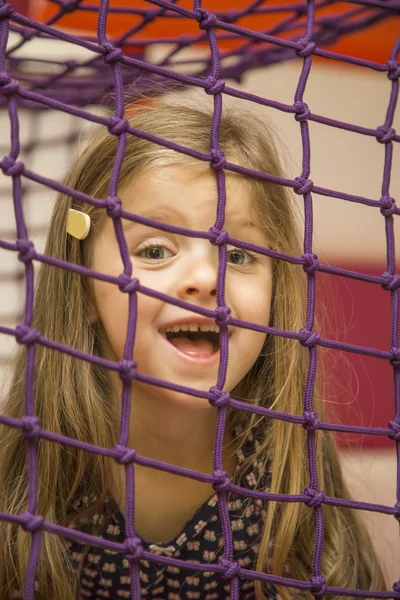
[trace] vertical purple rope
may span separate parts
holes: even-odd
[[[395,110],[399,94],[399,81],[400,69],[396,59],[400,50],[400,34],[388,60],[388,77],[392,83],[389,103],[384,124],[378,128],[379,134],[377,141],[385,144],[385,154],[382,187],[382,201],[388,208],[380,208],[385,220],[387,267],[384,275],[389,277],[390,282],[382,287],[391,291],[391,327],[390,340],[393,356],[391,362],[393,367],[394,385],[395,417],[388,425],[393,431],[392,438],[396,441],[397,474],[396,497],[397,501],[395,507],[398,512],[398,521],[400,516],[400,353],[399,330],[399,290],[397,286],[398,278],[395,274],[396,267],[394,227],[393,216],[396,205],[394,200],[390,195],[390,182],[392,166],[394,130],[392,128]],[[396,583],[393,587],[395,590]]]
[[[13,198],[18,240],[19,260],[25,264],[26,290],[25,297],[24,320],[17,328],[17,334],[16,339],[18,343],[26,344],[27,359],[25,376],[24,397],[24,413],[22,429],[28,446],[28,509],[22,515],[24,519],[23,527],[27,532],[31,532],[31,546],[29,554],[24,591],[24,597],[28,600],[33,600],[35,591],[35,580],[41,547],[41,529],[44,519],[36,514],[38,500],[37,445],[37,436],[40,432],[40,425],[39,420],[35,415],[34,389],[35,345],[38,333],[29,328],[32,324],[34,296],[33,292],[34,280],[34,270],[32,262],[35,254],[32,242],[28,238],[22,206],[22,193],[21,174],[24,168],[23,163],[17,161],[20,152],[19,129],[16,93],[18,86],[5,71],[5,56],[8,38],[9,24],[7,16],[0,19],[0,65],[1,81],[9,86],[8,101],[8,111],[11,128],[11,146],[9,155],[3,159],[7,166],[8,174],[12,176]],[[0,4],[0,10],[4,9]]]
[[[106,32],[109,2],[105,0],[101,0],[98,19],[98,40],[105,50],[104,61],[111,66],[113,72],[115,95],[115,115],[111,119],[113,127],[109,129],[110,133],[118,136],[118,144],[109,187],[109,194],[105,202],[107,207],[107,215],[113,219],[114,229],[124,267],[122,278],[121,292],[129,293],[128,325],[120,376],[123,383],[120,434],[118,449],[125,453],[125,457],[129,457],[129,451],[126,447],[128,443],[132,395],[132,380],[136,373],[136,363],[132,360],[136,327],[137,311],[137,289],[136,280],[131,281],[132,265],[130,258],[121,220],[121,201],[118,195],[118,183],[126,148],[127,137],[126,130],[129,124],[124,118],[123,84],[119,62],[123,52],[108,40]],[[129,561],[131,584],[131,592],[133,600],[141,600],[141,593],[139,559],[142,551],[142,547],[139,539],[136,535],[134,515],[135,489],[134,466],[133,461],[129,460],[125,463],[126,499],[126,534],[125,545],[127,549],[126,557]]]
[[[239,568],[239,563],[233,563],[233,540],[227,503],[227,494],[230,486],[229,477],[223,466],[223,445],[229,395],[222,392],[226,379],[228,360],[228,327],[230,310],[225,304],[225,280],[227,263],[226,232],[221,231],[225,220],[226,194],[225,175],[223,169],[225,162],[225,157],[219,146],[219,133],[222,114],[222,93],[225,83],[220,77],[220,61],[218,44],[216,39],[215,28],[216,19],[215,15],[201,8],[201,0],[195,0],[193,9],[197,14],[200,29],[206,31],[209,44],[211,60],[211,74],[205,80],[205,92],[213,97],[214,108],[210,136],[211,167],[215,170],[218,197],[216,223],[209,229],[212,236],[211,243],[218,245],[219,255],[216,295],[217,303],[216,316],[216,323],[220,329],[220,362],[217,383],[211,390],[223,399],[221,405],[216,404],[218,408],[214,446],[213,464],[214,468],[214,482],[213,486],[217,493],[218,501],[218,509],[221,521],[224,544],[223,556],[219,563],[227,569],[222,577],[231,580],[230,593],[232,600],[239,600],[239,583],[237,575]]]
[[[313,399],[317,370],[317,337],[311,333],[314,326],[316,295],[316,264],[317,258],[313,253],[312,247],[313,229],[313,206],[311,192],[312,183],[309,179],[311,154],[309,130],[307,118],[307,107],[304,103],[303,98],[312,63],[312,54],[315,48],[315,43],[311,41],[314,25],[315,12],[313,0],[307,0],[307,11],[306,32],[302,42],[302,49],[296,52],[303,60],[303,65],[294,98],[294,105],[301,108],[304,113],[303,118],[299,118],[302,146],[302,172],[298,180],[300,185],[295,191],[304,195],[304,217],[305,221],[304,236],[304,257],[311,257],[312,263],[312,268],[306,268],[308,288],[307,299],[307,316],[304,330],[310,337],[302,343],[309,347],[309,363],[304,396],[304,415],[312,415],[318,420],[317,414],[313,412]],[[311,498],[306,504],[315,511],[315,535],[314,550],[312,562],[311,591],[315,597],[322,597],[326,580],[321,573],[321,567],[324,537],[324,520],[322,502],[324,498],[324,493],[319,491],[316,449],[316,432],[314,427],[309,427],[307,444],[308,448],[310,480],[309,487],[304,491]]]

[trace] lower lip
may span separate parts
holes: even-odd
[[[195,357],[182,352],[176,348],[173,344],[171,344],[163,334],[160,334],[162,338],[164,343],[168,346],[169,349],[174,351],[179,359],[186,363],[190,365],[211,366],[215,364],[219,364],[220,360],[220,350],[207,357]]]

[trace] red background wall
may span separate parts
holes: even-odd
[[[395,413],[393,368],[388,361],[335,350],[321,349],[320,355],[327,385],[325,397],[332,422],[350,425],[381,427],[387,428],[389,420],[393,419]],[[322,319],[328,322],[320,333],[325,337],[348,343],[386,351],[390,351],[391,303],[391,293],[377,284],[354,280],[347,278],[317,273],[317,293],[328,314],[322,314]],[[386,436],[339,433],[336,438],[341,445],[388,448],[394,448],[395,442]],[[335,266],[377,276],[381,275],[385,270],[385,265],[372,267],[367,264],[355,263],[334,264]]]

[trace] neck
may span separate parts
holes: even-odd
[[[129,447],[134,447],[138,455],[172,465],[210,475],[214,472],[213,457],[214,436],[217,416],[217,410],[210,407],[194,410],[188,410],[188,406],[179,406],[149,398],[144,402],[140,394],[133,392],[131,405]],[[146,539],[169,540],[176,534],[199,507],[214,494],[212,484],[197,481],[193,478],[180,476],[167,472],[134,464],[135,492],[134,496],[135,518],[139,533]],[[111,468],[110,491],[124,515],[126,508],[126,490],[125,469],[119,467],[113,460]],[[232,478],[237,467],[237,457],[234,451],[233,438],[226,432],[223,445],[223,469],[227,471],[228,477]],[[149,515],[163,513],[169,525],[164,524],[162,528]]]
[[[132,393],[128,447],[134,448],[140,456],[172,465],[205,473],[210,474],[214,471],[214,441],[217,418],[217,410],[208,405],[204,399],[195,407],[195,402],[191,405],[169,403],[158,397],[156,392],[150,397],[143,395],[142,390],[137,390],[133,384]],[[225,431],[222,450],[223,468],[228,471],[230,477],[233,473],[236,462],[236,456],[234,452],[234,439],[230,431],[225,426]],[[152,473],[168,474],[151,469]],[[121,398],[121,384],[118,393]]]

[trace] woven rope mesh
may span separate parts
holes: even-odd
[[[141,599],[140,559],[188,571],[216,571],[229,583],[231,600],[239,600],[240,577],[309,591],[320,599],[323,595],[378,598],[400,598],[400,581],[386,592],[335,588],[328,585],[321,564],[324,542],[324,505],[379,512],[392,519],[395,528],[400,518],[400,471],[398,467],[396,505],[386,506],[328,496],[319,486],[315,440],[319,430],[390,437],[400,458],[400,408],[399,277],[396,273],[394,224],[399,212],[390,184],[394,148],[400,139],[393,126],[399,86],[400,35],[384,65],[330,51],[328,46],[347,34],[398,16],[400,3],[365,0],[344,5],[334,2],[297,2],[290,5],[272,5],[262,1],[248,3],[240,9],[221,11],[195,0],[192,5],[156,0],[134,7],[117,3],[53,0],[42,23],[15,11],[12,4],[0,0],[0,102],[9,124],[9,136],[2,136],[0,166],[3,173],[1,213],[15,211],[15,232],[5,228],[0,215],[0,248],[18,257],[21,265],[2,270],[2,281],[18,279],[25,298],[17,326],[12,325],[16,315],[1,320],[0,334],[27,347],[25,386],[25,415],[19,420],[0,414],[0,423],[20,430],[27,443],[29,502],[22,514],[0,513],[0,520],[19,525],[31,534],[31,546],[23,597],[32,600],[35,596],[35,584],[43,531],[125,554],[129,561],[132,599]],[[218,563],[192,563],[144,551],[136,532],[132,509],[127,514],[125,543],[113,543],[46,521],[37,511],[38,478],[37,467],[37,443],[39,438],[112,458],[125,468],[127,506],[134,503],[134,463],[211,483],[217,494],[224,541],[223,556]],[[136,380],[202,398],[218,411],[214,443],[214,472],[204,475],[140,456],[128,446],[129,419],[122,419],[118,445],[113,448],[98,448],[80,440],[60,436],[41,427],[34,399],[35,354],[38,344],[116,372],[122,380],[122,414],[129,415],[132,382]],[[219,251],[216,310],[209,310],[147,288],[134,276],[120,220],[160,225],[158,221],[142,219],[124,209],[118,196],[118,176],[123,162],[126,139],[133,134],[212,166],[219,196],[215,224],[207,231],[195,231],[163,224],[163,230],[210,241]],[[309,581],[301,581],[246,569],[233,559],[233,543],[226,498],[233,488],[222,462],[222,447],[228,405],[239,411],[250,411],[267,419],[283,420],[308,431],[309,486],[296,496],[236,489],[238,493],[265,501],[305,503],[315,514],[315,538]],[[34,267],[43,263],[108,282],[129,296],[129,323],[122,361],[114,363],[98,356],[88,355],[44,336],[32,326],[34,302]],[[207,392],[147,376],[140,372],[140,357],[133,361],[137,300],[141,294],[215,320],[220,330],[220,364],[217,382]],[[252,328],[271,336],[285,337],[307,348],[309,359],[302,414],[294,415],[236,400],[223,390],[228,362],[228,328]],[[307,309],[303,327],[296,332],[237,320],[224,299],[228,244],[303,268],[307,279]],[[393,367],[394,391],[393,415],[386,428],[334,424],[320,420],[312,404],[320,348],[366,356],[389,362]],[[117,278],[42,254],[31,240],[43,232],[43,222],[37,219],[42,195],[61,192],[102,209],[113,220],[124,270]],[[225,177],[231,171],[289,188],[304,205],[303,255],[294,256],[232,237],[224,228]],[[219,145],[219,129],[223,102],[230,97],[285,113],[297,122],[302,150],[302,167],[295,178],[286,178],[240,166],[226,158]],[[315,194],[368,207],[380,213],[386,233],[387,268],[379,277],[333,267],[318,259],[313,246],[313,198]],[[315,329],[316,281],[320,273],[363,281],[383,288],[391,299],[391,330],[385,351],[327,339]],[[388,79],[390,91],[387,109],[380,123],[360,126],[314,113],[304,100],[314,57],[371,69]],[[310,122],[372,138],[380,145],[384,156],[380,197],[366,196],[328,187],[311,179]],[[209,153],[201,152],[132,128],[125,116],[126,88],[131,102],[143,92],[150,95],[173,87],[175,94],[193,87],[205,93],[214,104]],[[85,124],[100,125],[119,139],[107,198],[89,197],[35,171],[33,158],[40,148],[63,147],[62,167],[65,171]],[[234,87],[250,69],[299,58],[299,76],[291,103],[262,97]],[[152,35],[152,25],[179,19],[183,33],[161,39]],[[68,18],[91,18],[91,33],[68,27]],[[54,137],[41,139],[40,125],[47,119],[54,119]],[[34,50],[36,41],[49,45],[49,52],[36,57]],[[257,18],[273,16],[273,24],[256,30]],[[37,211],[26,200],[33,188]],[[252,17],[252,28],[243,25],[243,17]],[[18,129],[22,114],[25,121],[24,132]],[[201,48],[198,54],[187,53],[190,48]],[[119,18],[110,34],[110,22]],[[58,57],[54,43],[63,48]]]

